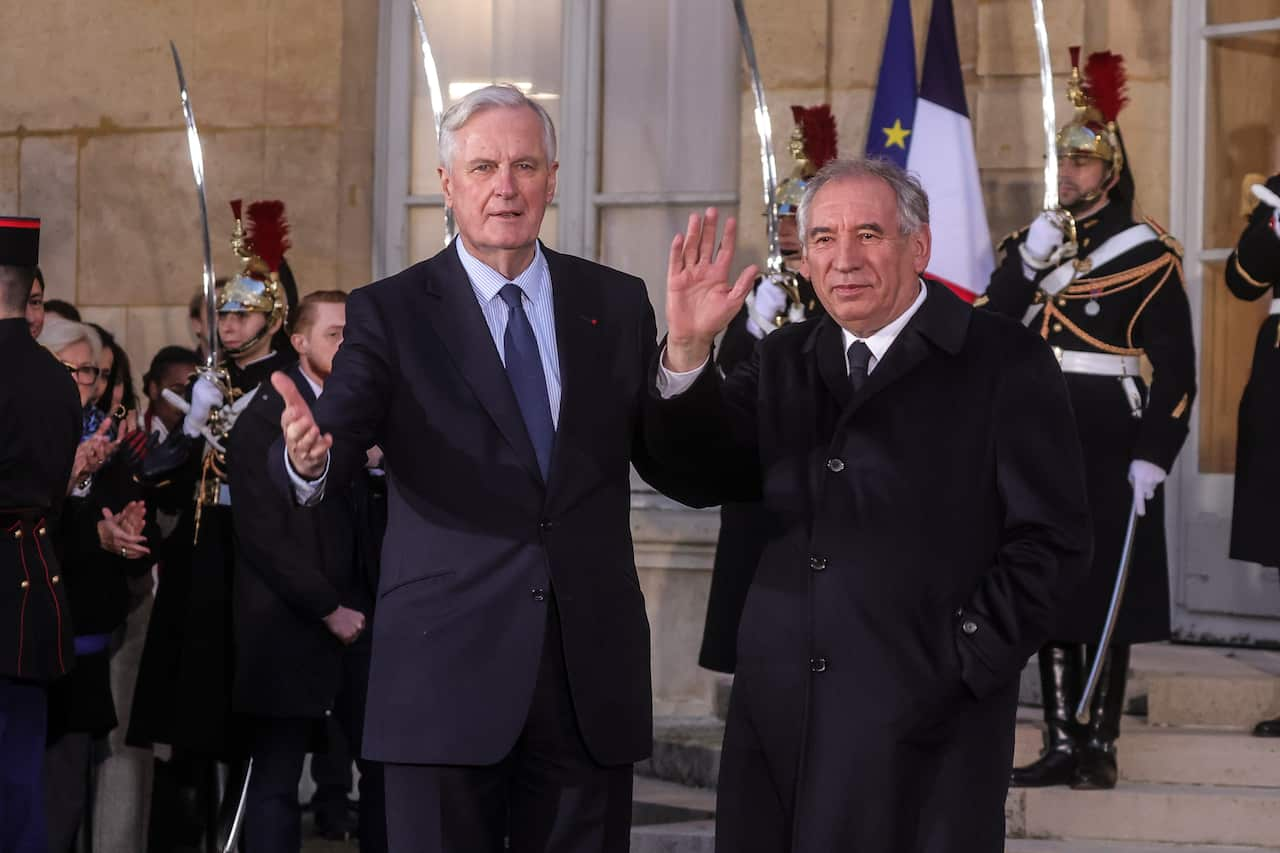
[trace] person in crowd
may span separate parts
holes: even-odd
[[[72,322],[82,322],[81,314],[75,306],[65,300],[55,299],[49,299],[44,301],[44,309],[46,314],[50,314]]]
[[[551,251],[537,241],[544,214],[556,191],[555,130],[543,107],[511,86],[485,86],[454,103],[443,119],[439,145],[441,185],[460,236],[439,254],[390,278],[351,293],[343,345],[313,410],[288,375],[272,377],[284,402],[283,438],[268,458],[281,500],[321,505],[368,462],[368,447],[379,445],[391,484],[362,752],[384,766],[389,846],[398,852],[498,850],[625,851],[629,846],[633,763],[649,754],[653,740],[648,627],[630,540],[630,467],[662,486],[638,439],[645,379],[655,346],[655,320],[642,281],[588,261]]]
[[[236,537],[236,568],[233,609],[236,651],[234,708],[250,718],[253,770],[248,787],[244,841],[246,853],[285,853],[301,849],[301,811],[297,794],[305,755],[313,743],[323,742],[327,717],[337,720],[357,756],[361,746],[369,663],[369,636],[377,583],[362,558],[359,504],[368,500],[365,470],[356,471],[350,483],[329,482],[325,502],[313,512],[278,500],[268,474],[267,453],[277,438],[284,402],[270,388],[261,390],[236,423],[231,438],[235,451],[229,458]],[[291,327],[291,341],[300,361],[285,373],[306,400],[321,399],[345,327],[346,293],[320,290],[303,298]],[[381,766],[360,759],[359,836],[361,851],[386,851]]]
[[[42,272],[37,265],[34,269],[34,279],[26,308],[25,316],[32,338],[38,338],[42,331],[45,317],[44,299],[45,295],[45,285]]]
[[[65,675],[74,664],[73,631],[60,567],[49,534],[59,526],[69,483],[85,471],[77,449],[81,434],[81,402],[68,367],[35,342],[29,317],[31,292],[38,258],[40,221],[28,218],[0,217],[0,400],[0,524],[0,648],[0,842],[0,849],[14,853],[49,853],[44,792],[44,757],[46,744],[48,683]]]
[[[182,397],[201,363],[198,352],[173,344],[162,348],[156,353],[143,377],[144,393],[148,402],[143,418],[143,427],[146,432],[155,436],[156,443],[162,443],[169,435],[180,427],[185,413],[162,393],[167,390],[177,397]]]
[[[1013,771],[1012,784],[1019,787],[1066,785],[1080,789],[1111,789],[1118,779],[1116,740],[1120,733],[1131,644],[1167,640],[1172,630],[1162,487],[1185,441],[1196,390],[1196,364],[1190,309],[1182,279],[1180,246],[1154,223],[1135,218],[1135,183],[1116,117],[1126,101],[1121,57],[1106,52],[1091,54],[1082,77],[1076,50],[1068,89],[1075,115],[1057,134],[1061,211],[1046,212],[1002,243],[1003,259],[994,272],[980,307],[1017,319],[1039,332],[1055,353],[1071,394],[1073,419],[1083,447],[1095,546],[1093,565],[1086,581],[1058,607],[1049,641],[1038,654],[1046,727],[1046,747],[1037,761]],[[1128,578],[1109,648],[1098,649],[1122,558],[1132,509],[1136,525]],[[1101,682],[1091,698],[1087,725],[1074,718],[1091,665],[1102,654]],[[1149,386],[1141,371],[1144,358],[1152,368]]]
[[[124,624],[129,602],[128,577],[149,568],[146,507],[132,474],[134,461],[112,435],[112,420],[99,418],[91,433],[82,429],[82,447],[106,439],[101,465],[75,483],[52,539],[66,590],[69,616],[74,624],[75,669],[49,686],[46,794],[50,851],[69,853],[75,848],[78,834],[93,835],[90,809],[97,769],[94,757],[102,752],[106,735],[117,725],[110,673],[111,635]],[[96,328],[51,316],[46,323],[39,342],[65,364],[74,367],[83,412],[98,412],[102,396],[108,392],[113,353]]]
[[[743,303],[756,269],[748,268],[729,286],[736,227],[731,219],[716,250],[716,211],[694,217],[671,247],[666,306],[669,333],[644,421],[648,448],[658,463],[680,473],[686,502],[705,507],[729,500],[762,500],[771,517],[770,535],[744,607],[718,787],[715,847],[736,852],[1001,853],[1020,671],[1048,633],[1055,600],[1084,573],[1090,549],[1088,510],[1066,388],[1053,357],[1035,336],[1003,318],[974,311],[939,282],[921,280],[932,250],[928,200],[916,178],[888,160],[832,160],[806,185],[798,216],[805,271],[828,312],[821,321],[784,327],[766,337],[745,366],[724,377],[710,365],[713,342]]]
[[[290,366],[295,356],[272,349],[272,337],[286,320],[286,304],[278,268],[289,243],[283,202],[255,202],[243,210],[239,201],[232,203],[235,225],[231,243],[241,269],[216,291],[217,326],[224,376],[202,371],[191,386],[181,428],[148,452],[142,478],[157,489],[156,504],[180,510],[180,521],[161,555],[159,580],[137,678],[128,736],[130,745],[162,747],[155,766],[149,842],[150,849],[190,848],[210,838],[226,837],[244,781],[248,746],[242,725],[232,709],[233,659],[231,604],[234,545],[228,458],[236,452],[229,436],[236,417],[272,371]],[[223,816],[212,822],[220,787],[226,791]],[[225,787],[218,784],[217,764],[227,764],[231,774]]]
[[[1249,378],[1239,405],[1233,512],[1229,556],[1233,559],[1280,568],[1280,533],[1275,526],[1276,485],[1280,480],[1280,218],[1277,208],[1264,202],[1255,206],[1226,266],[1226,284],[1233,296],[1250,302],[1270,296],[1269,312],[1257,334]],[[1252,731],[1258,737],[1280,737],[1280,717],[1259,721]],[[1280,175],[1273,175],[1264,186],[1273,193],[1280,193]]]

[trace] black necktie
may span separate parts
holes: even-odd
[[[849,381],[855,395],[865,383],[869,372],[869,366],[872,354],[865,342],[861,341],[856,341],[849,346],[847,353],[847,359],[849,371]]]
[[[502,288],[499,295],[509,308],[509,315],[504,336],[505,367],[533,446],[544,481],[548,478],[551,455],[555,432],[545,375],[535,335],[521,300],[522,292],[518,285],[510,283]]]

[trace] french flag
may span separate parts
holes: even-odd
[[[889,141],[894,148],[905,147],[905,167],[918,176],[930,199],[931,228],[933,236],[932,256],[926,275],[942,282],[970,303],[985,291],[995,264],[980,182],[971,122],[968,112],[959,58],[952,0],[933,0],[920,85],[908,134],[903,141],[901,128],[878,127],[874,107],[867,150],[869,154],[883,153]],[[880,86],[901,87],[901,73],[886,81],[885,72],[892,66],[889,54],[914,49],[901,44],[901,36],[895,39],[895,29],[901,30],[899,4],[905,6],[909,32],[909,3],[895,0],[885,47],[875,105],[879,106]],[[901,150],[892,152],[901,164]]]

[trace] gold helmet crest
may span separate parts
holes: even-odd
[[[289,230],[282,201],[260,201],[251,203],[242,217],[242,200],[231,201],[235,224],[230,243],[239,263],[239,271],[221,285],[217,291],[216,306],[219,313],[250,312],[268,315],[263,331],[229,354],[237,355],[251,348],[275,326],[287,322],[288,300],[279,275],[285,252],[291,245],[288,236]]]
[[[1072,70],[1067,90],[1073,109],[1073,119],[1058,131],[1056,138],[1057,157],[1087,156],[1103,161],[1107,170],[1104,186],[1113,183],[1124,169],[1124,152],[1116,122],[1119,111],[1128,103],[1126,91],[1127,80],[1122,56],[1106,51],[1089,54],[1082,74],[1079,62],[1080,47],[1071,46]]]

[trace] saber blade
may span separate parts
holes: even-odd
[[[1045,151],[1043,210],[1053,210],[1059,207],[1058,182],[1058,166],[1055,140],[1057,129],[1052,69],[1047,28],[1043,0],[1031,0],[1033,11],[1036,41],[1038,50],[1042,104],[1041,102]]]
[[[750,73],[754,103],[754,120],[757,136],[759,140],[768,247],[767,270],[778,274],[784,269],[779,243],[779,225],[776,207],[777,187],[777,168],[772,144],[771,121],[753,40],[746,13],[744,0],[733,0],[746,62]]]
[[[205,303],[208,350],[205,367],[212,371],[217,368],[219,361],[219,347],[216,318],[215,277],[213,268],[206,195],[205,172],[202,148],[189,91],[178,51],[174,42],[169,41],[178,81],[180,96],[186,128],[189,153],[196,189],[200,217],[203,255],[203,291]]]
[[[1080,724],[1089,723],[1089,708],[1099,683],[1103,665],[1113,636],[1129,574],[1138,519],[1137,510],[1137,492],[1131,505],[1120,561],[1112,594],[1098,647],[1091,665],[1085,687],[1075,711],[1075,718]]]
[[[433,123],[437,141],[440,137],[444,112],[443,93],[437,67],[430,44],[423,14],[418,0],[411,0],[412,9],[415,19],[419,37],[423,65],[433,117]],[[445,207],[445,224],[444,243],[446,247],[454,238],[456,230],[452,209]]]

